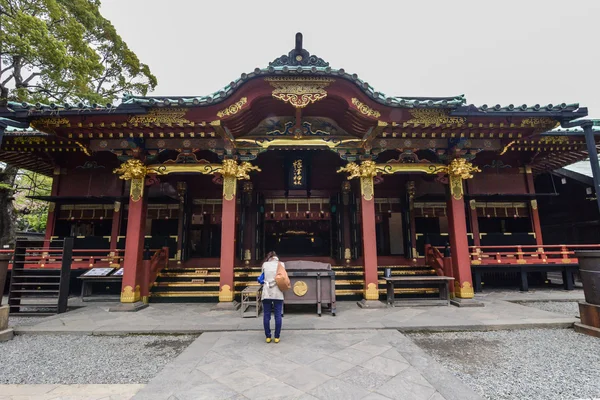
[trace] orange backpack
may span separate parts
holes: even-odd
[[[291,283],[286,271],[281,262],[279,262],[277,268],[275,280],[277,285],[279,289],[283,292],[290,289],[291,287]]]

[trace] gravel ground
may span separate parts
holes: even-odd
[[[195,336],[119,336],[43,335],[18,335],[11,341],[0,343],[0,384],[145,384],[152,378],[169,362],[178,355],[197,337]]]
[[[48,317],[24,316],[14,316],[10,315],[8,321],[8,326],[10,327],[21,326],[31,326],[36,324],[42,321]]]
[[[600,339],[577,333],[569,329],[531,329],[531,330],[418,334],[409,334],[412,340],[474,390],[487,399],[500,400],[516,399],[538,400],[587,399],[600,397]]]
[[[566,315],[570,317],[575,317],[579,318],[580,313],[579,312],[578,302],[574,302],[566,301],[568,302],[546,301],[537,301],[535,302],[519,302],[520,305],[532,307],[547,311],[558,313]]]

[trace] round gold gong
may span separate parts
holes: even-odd
[[[304,296],[307,292],[308,288],[307,284],[303,281],[298,281],[294,284],[293,289],[293,293],[300,297]]]

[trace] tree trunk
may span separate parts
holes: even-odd
[[[13,198],[14,194],[13,189],[18,170],[18,168],[7,164],[4,170],[0,174],[0,183],[10,187],[11,189],[0,188],[0,246],[8,245],[13,246],[15,237],[15,222],[16,218],[13,203]]]

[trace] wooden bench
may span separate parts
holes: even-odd
[[[452,284],[455,278],[442,276],[424,276],[420,277],[416,276],[396,276],[392,277],[385,277],[387,292],[387,304],[393,307],[397,305],[449,305],[450,301],[449,296],[448,284]],[[439,289],[439,297],[436,299],[419,299],[416,301],[413,299],[402,300],[396,301],[394,290],[396,287],[403,288],[428,287],[437,288]]]
[[[578,264],[568,263],[564,264],[515,264],[493,265],[472,265],[471,268],[475,292],[482,292],[482,274],[486,272],[498,272],[503,273],[510,272],[519,274],[521,291],[528,291],[529,287],[528,282],[528,273],[533,272],[562,272],[564,290],[574,290],[574,281],[573,274],[577,272],[579,268]]]
[[[258,317],[262,308],[261,296],[262,292],[262,285],[254,285],[252,286],[248,286],[242,290],[241,295],[241,315],[243,318],[250,317]]]

